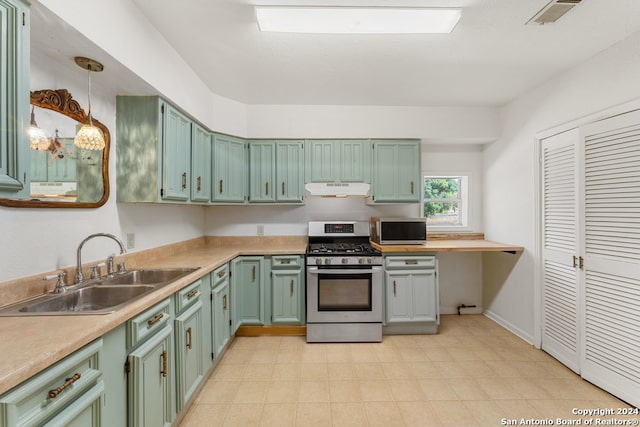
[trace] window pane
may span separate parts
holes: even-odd
[[[445,198],[460,199],[460,183],[461,179],[458,177],[448,177],[446,178],[425,178],[424,195],[425,200],[436,198],[440,199]]]
[[[431,202],[425,201],[424,211],[424,215],[427,219],[427,226],[459,226],[463,225],[461,219],[459,202]]]

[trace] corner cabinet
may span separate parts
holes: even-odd
[[[437,263],[435,255],[404,255],[400,256],[384,256],[385,280],[386,310],[385,320],[387,331],[397,333],[436,333],[439,320],[439,297],[437,275]]]
[[[244,203],[247,198],[247,151],[248,145],[246,141],[240,138],[219,134],[213,134],[213,176],[211,200],[215,203],[217,202],[234,204],[237,203]]]
[[[249,141],[249,203],[302,203],[304,192],[304,143],[300,141]]]
[[[421,201],[422,182],[421,175],[421,149],[419,140],[379,140],[372,143],[373,160],[372,165],[372,183],[371,194],[368,203],[417,203]]]
[[[210,149],[211,140],[209,134],[176,108],[161,98],[154,96],[116,96],[116,106],[117,196],[117,202],[142,202],[207,203],[209,199],[208,187],[211,166]]]
[[[30,156],[29,142],[26,136],[29,123],[29,60],[30,44],[29,7],[28,3],[18,0],[0,0],[0,30],[1,34],[0,61],[0,197],[23,198],[28,198],[30,194],[29,181]]]

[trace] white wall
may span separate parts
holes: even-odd
[[[90,234],[98,232],[108,232],[124,239],[127,232],[136,233],[136,244],[135,251],[202,236],[204,227],[204,207],[115,204],[115,154],[115,93],[106,92],[94,76],[92,88],[92,110],[95,116],[110,129],[112,142],[109,169],[112,195],[105,205],[97,209],[20,209],[0,207],[0,234],[4,243],[0,248],[0,257],[2,264],[0,271],[0,282],[50,271],[63,267],[76,265],[76,249],[79,243]],[[66,88],[86,110],[87,98],[87,75],[69,59],[65,62],[55,57],[46,57],[40,53],[32,56],[31,73],[31,89],[55,88]],[[83,261],[99,260],[119,251],[117,245],[108,239],[98,238],[86,245],[83,251]]]
[[[525,246],[525,251],[520,257],[503,254],[485,254],[484,259],[484,303],[487,314],[531,342],[537,341],[540,326],[535,319],[534,305],[535,287],[534,279],[536,242],[535,227],[535,182],[534,177],[536,165],[534,137],[537,133],[555,126],[587,116],[640,97],[640,56],[638,52],[640,33],[636,34],[604,51],[580,65],[557,76],[543,85],[528,92],[505,107],[503,112],[504,122],[502,138],[487,146],[484,152],[484,230],[488,239]]]

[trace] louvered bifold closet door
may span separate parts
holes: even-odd
[[[584,127],[584,206],[584,334],[582,372],[584,378],[604,388],[633,405],[640,407],[640,112],[631,112]]]
[[[543,292],[542,348],[576,372],[579,372],[579,344],[578,277],[576,264],[578,243],[578,220],[577,149],[580,138],[579,131],[575,129],[544,139],[541,143],[542,183],[542,213],[543,235],[542,270]]]

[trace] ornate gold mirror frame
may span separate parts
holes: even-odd
[[[96,208],[105,204],[108,199],[110,190],[109,188],[108,163],[110,144],[110,136],[108,128],[98,120],[92,117],[92,122],[96,126],[103,132],[105,141],[105,146],[102,157],[102,169],[103,187],[104,191],[101,199],[95,202],[70,202],[43,200],[23,200],[4,198],[0,198],[0,206],[27,208]],[[88,116],[78,103],[66,89],[59,89],[57,90],[46,90],[32,91],[30,97],[30,103],[31,105],[57,112],[74,120],[82,124],[87,123]]]

